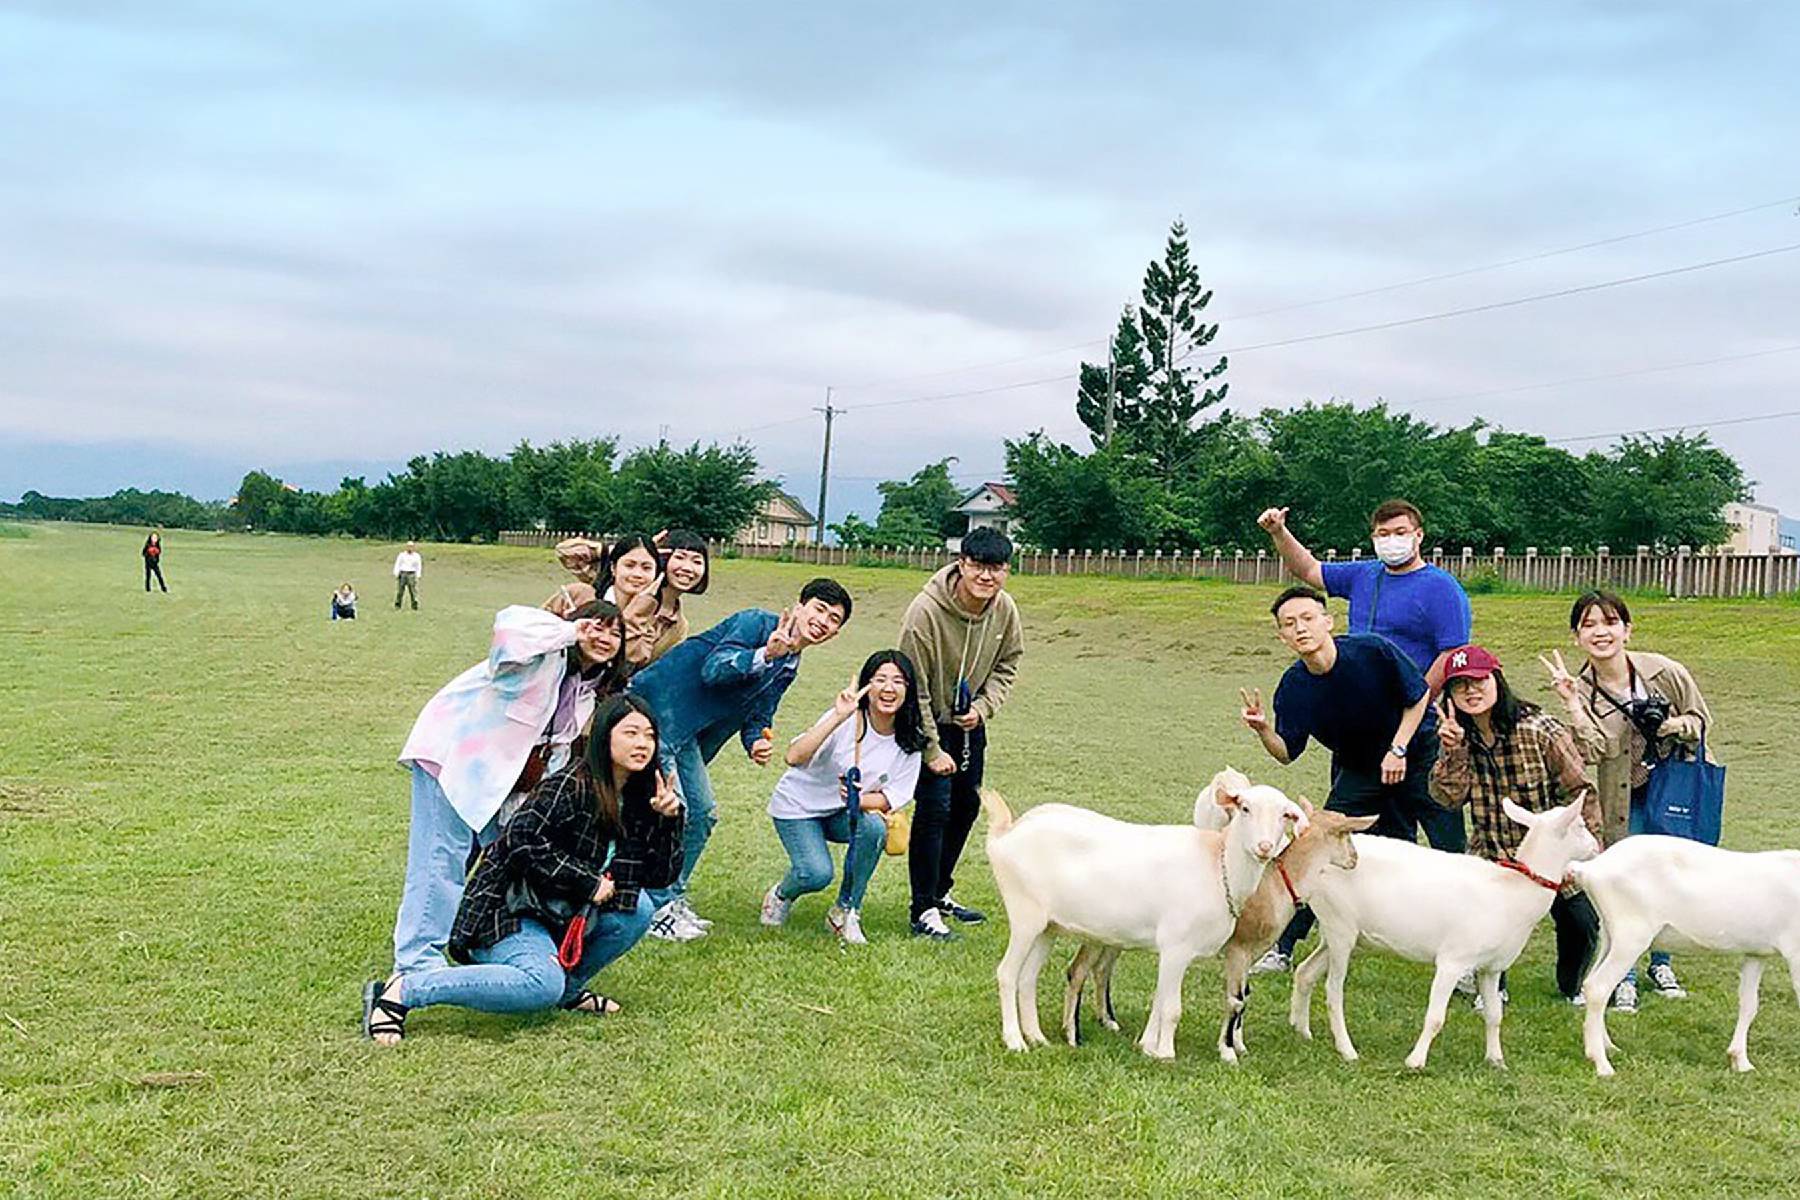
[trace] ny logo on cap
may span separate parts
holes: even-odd
[[[1453,668],[1461,668],[1468,666],[1468,655],[1466,651],[1459,651],[1452,656],[1451,664]]]

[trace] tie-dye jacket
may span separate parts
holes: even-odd
[[[538,608],[512,605],[496,614],[489,656],[444,686],[421,711],[398,760],[403,767],[418,765],[433,773],[449,802],[471,829],[481,830],[502,806],[533,748],[548,735],[553,749],[546,769],[552,773],[567,764],[570,744],[591,718],[595,699],[593,689],[567,670],[568,650],[575,642],[575,625]]]

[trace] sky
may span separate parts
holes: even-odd
[[[346,473],[380,477],[417,453],[616,434],[623,446],[746,438],[772,476],[814,505],[826,388],[837,407],[829,517],[876,508],[874,484],[948,455],[969,485],[1002,476],[1005,439],[1036,429],[1085,447],[1068,374],[1095,359],[1175,218],[1186,220],[1238,412],[1337,398],[1570,439],[1800,410],[1800,249],[1800,214],[1800,6],[1723,3],[1245,5],[569,3],[0,2],[0,498],[159,486],[223,498],[252,466],[325,489]],[[1800,514],[1800,417],[1717,426],[1766,503]],[[1264,346],[1756,254],[1743,261],[1392,329]]]

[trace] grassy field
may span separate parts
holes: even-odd
[[[1351,969],[1350,1019],[1365,1061],[1346,1067],[1323,1040],[1302,1044],[1284,1025],[1286,981],[1260,986],[1249,1020],[1249,1062],[1233,1070],[1216,1061],[1217,963],[1191,972],[1176,1063],[1151,1063],[1122,1035],[1011,1056],[1000,1049],[993,970],[1006,936],[1002,919],[945,948],[906,938],[904,863],[883,863],[868,900],[869,948],[845,955],[829,937],[815,896],[780,933],[757,926],[757,900],[785,863],[763,810],[774,777],[727,751],[715,768],[723,820],[696,881],[696,906],[719,923],[710,939],[685,947],[646,942],[599,979],[629,1007],[618,1018],[500,1018],[436,1008],[416,1015],[404,1047],[381,1052],[356,1037],[358,985],[385,966],[406,841],[407,778],[392,762],[415,713],[438,686],[482,655],[494,610],[543,597],[558,577],[545,551],[427,546],[422,613],[390,608],[389,545],[174,532],[167,540],[168,596],[141,592],[137,532],[33,525],[0,545],[0,1132],[1,1196],[1153,1196],[1204,1191],[1237,1197],[1799,1195],[1800,1017],[1782,971],[1770,971],[1749,1077],[1728,1074],[1723,1050],[1735,1011],[1735,963],[1695,954],[1676,960],[1694,997],[1613,1020],[1620,1079],[1597,1082],[1580,1054],[1578,1019],[1553,993],[1547,922],[1513,973],[1504,1074],[1482,1063],[1479,1020],[1459,1002],[1425,1073],[1400,1067],[1422,1015],[1429,970],[1364,952]],[[1019,808],[1059,798],[1140,820],[1184,821],[1200,782],[1225,763],[1322,801],[1324,756],[1277,768],[1235,720],[1238,686],[1272,686],[1286,663],[1258,591],[1221,584],[1018,578],[1029,646],[1016,698],[994,727],[989,779]],[[1780,749],[1800,723],[1800,605],[1643,602],[1640,641],[1693,667],[1718,714],[1717,752],[1732,768],[1726,840],[1739,848],[1791,845],[1800,770]],[[845,570],[858,609],[843,638],[809,656],[777,727],[797,732],[869,650],[888,644],[921,575],[901,570]],[[1541,695],[1532,652],[1565,642],[1566,598],[1480,597],[1476,630]],[[692,614],[698,628],[748,604],[780,605],[810,574],[803,566],[723,562]],[[1148,955],[1120,965],[1120,1016],[1135,1036],[1152,994]],[[978,831],[957,891],[968,903],[996,907]],[[365,620],[328,623],[327,592],[346,577],[362,590]],[[1045,971],[1047,1013],[1061,975]]]

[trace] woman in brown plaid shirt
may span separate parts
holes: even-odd
[[[1449,651],[1445,657],[1445,695],[1440,712],[1440,753],[1429,778],[1429,793],[1438,804],[1451,808],[1469,805],[1472,821],[1469,852],[1493,861],[1515,858],[1526,829],[1505,815],[1500,801],[1505,797],[1534,812],[1554,808],[1585,792],[1584,816],[1597,837],[1601,826],[1598,798],[1583,772],[1583,757],[1568,730],[1560,722],[1512,693],[1495,655],[1472,644]],[[1551,908],[1557,939],[1556,977],[1560,992],[1575,1003],[1584,1002],[1578,992],[1598,937],[1599,917],[1584,894],[1559,893]]]

